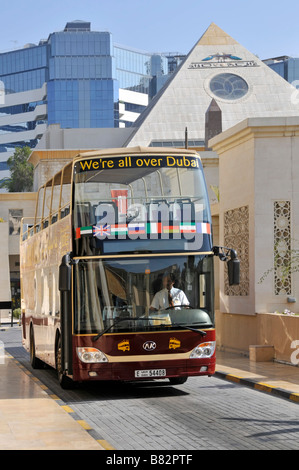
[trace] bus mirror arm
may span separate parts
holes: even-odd
[[[72,257],[71,253],[68,253],[62,257],[62,259],[61,263],[59,267],[59,291],[70,291],[71,287],[71,271]]]
[[[62,258],[59,268],[59,277],[60,305],[61,342],[61,369],[63,374],[67,373],[72,375],[72,328],[71,330],[72,320],[71,295],[71,276],[72,254],[67,252]]]
[[[228,275],[229,285],[240,285],[240,261],[238,258],[236,250],[230,248],[219,246],[214,246],[213,249],[214,255],[219,257],[220,261],[226,261],[228,269]]]

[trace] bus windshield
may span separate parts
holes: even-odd
[[[182,256],[156,256],[114,259],[78,260],[74,267],[75,315],[75,334],[99,334],[111,326],[111,332],[138,331],[169,329],[187,326],[198,328],[213,327],[213,261],[212,256],[202,255],[186,255]]]
[[[183,150],[181,155],[162,155],[122,156],[88,158],[77,161],[74,168],[74,254],[78,256],[140,252],[145,253],[152,252],[211,251],[211,220],[208,197],[200,158],[195,154],[185,156]]]

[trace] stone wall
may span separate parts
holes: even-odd
[[[5,249],[4,247],[8,248],[8,232],[9,234],[8,226],[8,222],[0,222],[0,234],[1,244],[3,251],[3,256],[1,256],[0,271],[0,301],[10,301],[11,299],[10,277],[9,264],[9,258],[7,254],[5,256]]]
[[[232,352],[249,356],[249,349],[251,345],[266,346],[273,346],[274,350],[274,360],[296,365],[294,361],[299,354],[295,354],[299,346],[299,316],[283,314],[273,314],[269,313],[252,315],[234,314],[221,313],[220,311],[216,311],[216,341],[218,350]]]

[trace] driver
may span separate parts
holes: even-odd
[[[174,274],[170,273],[163,276],[163,289],[157,292],[154,297],[151,304],[150,309],[153,310],[165,309],[169,307],[176,307],[176,306],[180,307],[184,305],[188,306],[189,302],[184,292],[179,289],[174,287],[175,282],[176,280]]]

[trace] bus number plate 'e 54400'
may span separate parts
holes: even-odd
[[[135,370],[135,377],[138,378],[160,377],[165,377],[166,375],[166,369],[154,369],[150,370]]]

